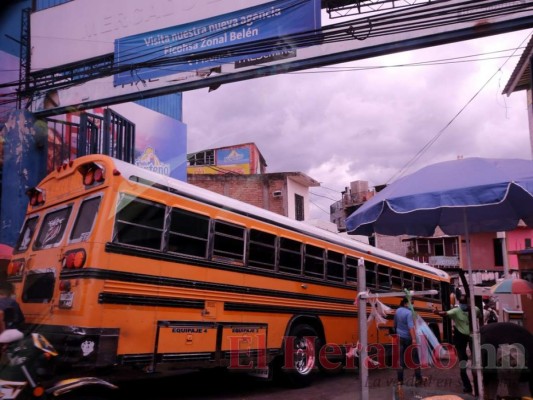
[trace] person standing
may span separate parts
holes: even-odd
[[[400,366],[397,372],[397,385],[402,385],[404,380],[404,370],[406,367],[406,356],[407,350],[412,345],[412,361],[416,367],[415,368],[415,386],[420,385],[423,381],[418,354],[415,326],[414,325],[414,317],[409,305],[409,299],[406,297],[401,300],[400,305],[395,313],[394,320],[394,325],[395,331],[398,336],[399,343],[399,350]]]
[[[460,376],[462,383],[464,393],[472,393],[473,389],[472,384],[468,376],[467,371],[468,354],[467,350],[468,348],[472,354],[473,349],[473,345],[471,337],[470,320],[470,315],[467,297],[464,294],[459,297],[459,307],[454,307],[447,311],[440,311],[435,309],[433,312],[443,317],[448,317],[454,322],[453,337],[453,344],[456,349],[458,358],[460,363]],[[476,314],[479,314],[479,310],[476,306]]]
[[[25,321],[24,315],[18,303],[13,297],[13,286],[8,282],[0,282],[0,311],[2,311],[2,320],[5,329],[21,329],[22,325]]]

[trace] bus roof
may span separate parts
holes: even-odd
[[[354,240],[345,238],[340,235],[301,221],[295,220],[261,208],[205,189],[158,173],[153,172],[129,163],[103,155],[85,156],[88,157],[107,158],[113,161],[123,177],[129,179],[133,176],[167,187],[178,193],[188,197],[222,207],[227,210],[233,211],[259,218],[264,221],[269,221],[275,225],[286,227],[302,233],[360,251],[387,259],[437,276],[445,280],[450,280],[449,274],[444,271],[373,246]],[[78,162],[83,161],[78,158]],[[93,158],[92,161],[97,161]]]

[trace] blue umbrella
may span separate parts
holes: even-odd
[[[474,303],[469,234],[481,232],[492,232],[513,230],[521,220],[529,226],[533,227],[533,161],[520,159],[503,159],[468,158],[432,164],[394,182],[378,193],[349,216],[346,220],[347,231],[351,234],[370,235],[374,232],[387,235],[397,235],[406,234],[418,236],[432,236],[438,226],[447,235],[464,235],[466,240],[467,260],[469,279],[470,307],[474,309]],[[474,356],[479,388],[479,395],[483,397],[482,379],[479,360],[481,353],[480,349],[479,330],[475,313],[472,313]]]
[[[513,230],[521,219],[529,226],[533,226],[533,161],[520,159],[503,159],[467,158],[433,164],[419,170],[394,182],[365,203],[346,219],[347,231],[351,234],[370,235],[375,232],[387,235],[395,235],[406,234],[420,236],[431,236],[438,225],[447,235],[463,235],[470,233],[504,231]]]

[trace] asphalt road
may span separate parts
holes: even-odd
[[[308,387],[296,389],[288,388],[273,381],[260,380],[246,375],[218,372],[192,372],[169,378],[154,379],[132,382],[122,386],[115,398],[130,398],[162,400],[208,400],[212,399],[223,400],[264,400],[273,398],[287,400],[348,400],[361,399],[361,384],[358,371],[347,371],[334,376],[317,375],[312,385]],[[420,388],[416,388],[407,381],[404,387],[404,395],[401,400],[420,399],[427,396],[441,394],[454,394],[463,399],[473,399],[473,397],[461,394],[461,386],[458,369],[440,370],[432,368],[424,371],[424,375],[428,378],[427,386]],[[369,399],[396,399],[394,392],[396,374],[394,370],[389,369],[369,372],[368,387]],[[412,371],[406,371],[406,380],[412,379]]]

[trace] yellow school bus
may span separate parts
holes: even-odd
[[[261,209],[103,155],[89,155],[66,163],[49,174],[37,187],[30,189],[27,213],[9,268],[9,280],[14,283],[29,329],[43,334],[58,349],[60,362],[71,370],[110,371],[128,368],[148,372],[195,368],[225,367],[237,371],[267,374],[277,368],[295,385],[308,385],[315,370],[337,369],[358,339],[357,309],[354,303],[357,293],[357,264],[364,259],[367,288],[374,293],[411,289],[417,291],[438,290],[439,294],[414,298],[414,308],[428,320],[432,320],[431,307],[448,308],[449,276],[444,272],[348,238]],[[369,324],[368,343],[390,345],[390,337],[385,325]],[[382,300],[395,309],[399,302],[397,298]]]

